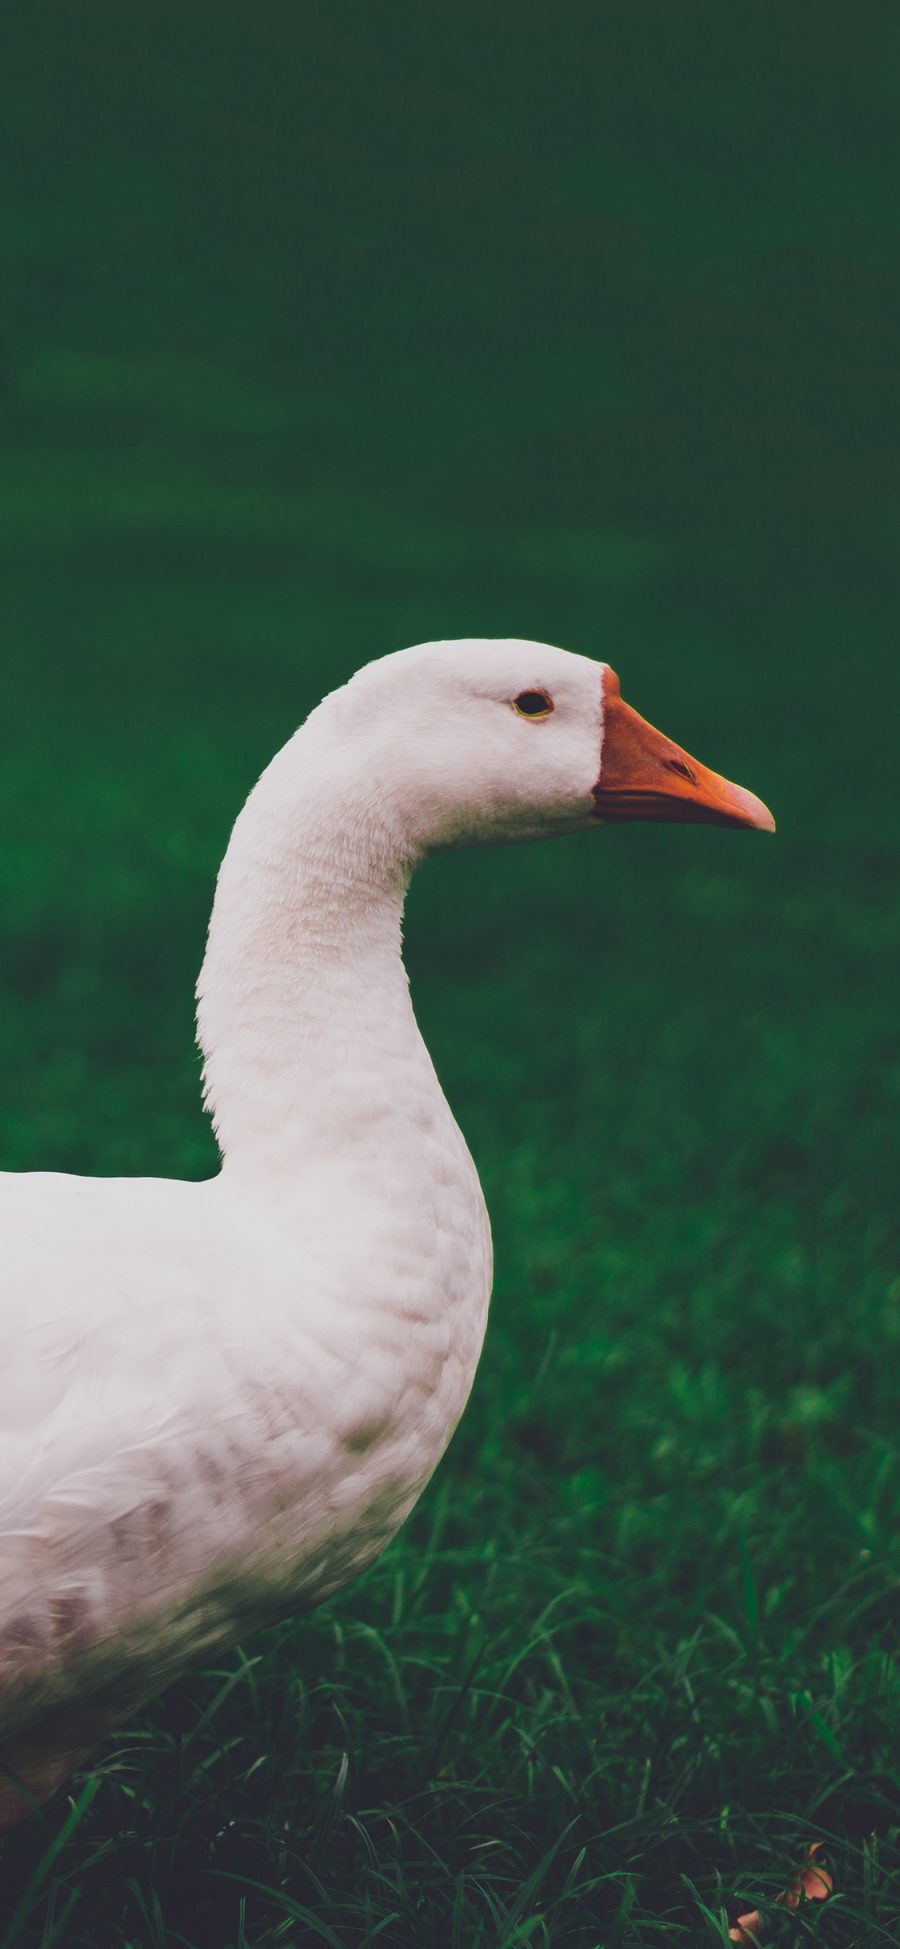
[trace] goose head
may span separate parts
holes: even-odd
[[[759,798],[701,765],[622,700],[618,679],[609,665],[551,645],[525,640],[468,639],[422,644],[370,663],[327,702],[329,723],[344,753],[352,747],[367,789],[411,856],[466,843],[522,840],[629,820],[699,822],[772,831],[775,820]]]

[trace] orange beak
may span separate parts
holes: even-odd
[[[607,666],[603,676],[603,734],[600,778],[593,790],[596,814],[603,821],[616,822],[630,820],[710,823],[730,827],[747,827],[774,832],[775,822],[767,807],[754,795],[705,768],[659,732],[621,699],[618,677]]]

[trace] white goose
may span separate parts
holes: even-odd
[[[491,1280],[490,1233],[478,1179],[415,1024],[401,957],[401,913],[411,870],[429,851],[462,843],[533,838],[625,818],[697,820],[772,829],[762,802],[699,766],[626,707],[609,667],[547,645],[515,640],[430,643],[373,662],[321,704],[265,771],[237,820],[219,877],[198,994],[206,1095],[223,1155],[220,1175],[205,1183],[0,1175],[0,1826],[9,1826],[50,1794],[108,1728],[201,1657],[211,1656],[277,1614],[318,1603],[373,1560],[402,1523],[442,1456],[469,1394],[482,1342]]]

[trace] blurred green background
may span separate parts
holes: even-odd
[[[498,1278],[488,1346],[464,1428],[408,1532],[364,1586],[262,1647],[278,1711],[236,1689],[206,1722],[203,1776],[171,1772],[193,1698],[168,1700],[102,1775],[99,1796],[53,1871],[75,1898],[65,1943],[310,1941],[625,1944],[719,1941],[741,1891],[774,1892],[815,1833],[832,1839],[841,1902],[816,1908],[818,1940],[895,1941],[897,1886],[877,1858],[898,1822],[896,1698],[887,1661],[897,1619],[897,1179],[898,718],[900,20],[894,8],[615,0],[550,5],[98,4],[46,0],[5,20],[0,218],[0,546],[3,594],[0,956],[1,1154],[8,1167],[204,1175],[216,1166],[192,1043],[192,996],[216,867],[245,791],[317,698],[369,657],[435,635],[541,637],[611,661],[630,702],[700,758],[763,795],[778,817],[777,840],[692,828],[617,829],[559,845],[436,860],[412,891],[407,950],[420,1022],[480,1168],[495,1227]],[[33,1829],[5,1864],[24,1886],[47,1840]],[[247,1876],[244,1923],[215,1851],[233,1819],[228,1870]],[[48,1869],[27,1912],[47,1942]],[[318,1707],[285,1712],[295,1672]]]

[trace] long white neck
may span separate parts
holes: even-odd
[[[313,719],[270,764],[237,820],[219,877],[198,993],[198,1035],[204,1058],[205,1093],[226,1165],[235,1159],[270,1174],[335,1149],[346,1156],[357,1143],[376,1143],[408,1094],[413,1071],[417,1088],[438,1088],[414,1020],[401,953],[402,910],[411,864],[402,841],[367,804],[365,790],[337,777]]]

